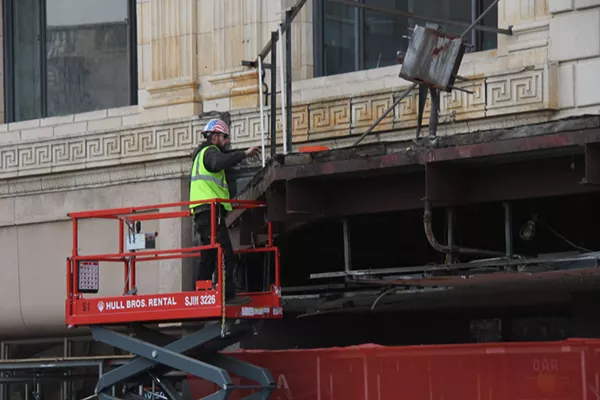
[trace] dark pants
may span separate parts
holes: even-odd
[[[431,102],[429,124],[429,137],[435,137],[437,128],[439,108],[440,92],[438,89],[435,89],[423,84],[419,85],[419,86],[419,92],[418,115],[416,137],[418,139],[420,135],[420,131],[422,126],[422,119],[426,101],[427,97],[428,89],[431,95]]]
[[[225,290],[227,299],[235,296],[236,290],[236,282],[234,282],[234,272],[237,266],[237,256],[234,252],[225,222],[226,210],[221,206],[217,207],[216,226],[216,242],[221,245],[223,258],[222,262],[225,272]],[[209,245],[211,240],[211,215],[210,208],[206,209],[195,209],[194,214],[195,230],[200,238],[201,245]],[[199,265],[197,272],[196,280],[212,280],[212,275],[216,270],[217,262],[217,249],[202,251],[201,253]]]

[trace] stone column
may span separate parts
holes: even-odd
[[[550,11],[553,15],[550,25],[550,39],[549,60],[559,64],[560,92],[559,104],[561,109],[561,118],[587,114],[598,114],[600,110],[600,83],[597,76],[600,65],[600,4],[600,0],[549,0]]]
[[[258,69],[241,66],[243,60],[253,61],[271,38],[271,31],[277,30],[278,25],[284,18],[283,10],[297,2],[293,0],[202,0],[198,5],[198,63],[201,82],[201,92],[205,111],[211,110],[226,111],[257,108],[259,103],[258,94]],[[309,0],[294,21],[292,27],[292,74],[294,80],[311,78],[313,61],[312,46],[312,0]],[[265,72],[265,81],[270,84],[270,70]],[[271,60],[270,54],[264,61],[269,64]]]
[[[139,96],[140,103],[147,111],[158,108],[167,109],[166,117],[175,118],[201,113],[201,102],[199,92],[197,47],[198,31],[197,15],[199,0],[137,0],[138,36]]]
[[[549,24],[551,17],[548,5],[548,0],[501,0],[498,4],[498,25],[501,29],[513,25],[513,36],[498,35],[498,56],[507,56],[508,68],[519,67],[526,65],[534,65],[546,62],[548,52]]]
[[[273,3],[269,0],[203,0],[199,3],[198,34],[199,49],[198,61],[201,78],[201,91],[205,110],[227,111],[248,108],[255,108],[259,105],[258,94],[258,74],[256,69],[241,66],[243,60],[254,60],[265,42],[261,29],[263,14],[269,10],[267,3]]]

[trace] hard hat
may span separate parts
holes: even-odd
[[[220,133],[229,134],[229,129],[226,123],[220,119],[213,119],[209,120],[204,129],[202,132],[205,138],[209,136],[212,133]]]

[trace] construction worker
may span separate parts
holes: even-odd
[[[225,171],[239,163],[246,158],[258,154],[258,146],[244,150],[225,152],[230,143],[229,129],[226,123],[220,119],[211,119],[206,125],[202,133],[206,140],[195,150],[192,157],[193,161],[191,173],[190,192],[190,201],[208,200],[216,198],[229,199],[230,196]],[[217,208],[216,242],[222,246],[223,252],[223,259],[226,303],[230,305],[238,305],[245,304],[251,300],[249,297],[242,297],[236,296],[236,284],[234,280],[234,273],[237,263],[225,221],[226,213],[232,211],[231,203],[220,203]],[[194,204],[190,205],[194,215],[195,230],[200,237],[202,245],[210,245],[211,235],[211,210],[210,203],[206,204]],[[197,273],[197,280],[211,280],[216,264],[216,250],[202,251],[199,266]]]

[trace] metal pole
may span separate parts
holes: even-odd
[[[273,45],[276,39],[278,38],[271,36],[271,39],[259,53],[259,57],[263,57],[263,60],[268,55],[270,50],[272,52],[274,47]],[[291,15],[290,22],[294,19],[303,7],[307,0],[298,0],[296,4],[291,8]],[[282,29],[284,33],[288,28],[288,24],[285,24]]]
[[[73,356],[72,355],[72,342],[69,338],[65,338],[64,341],[64,356],[65,358]],[[65,398],[66,400],[70,400],[72,397],[72,391],[73,385],[71,381],[72,380],[67,379],[67,382],[65,382],[65,388],[64,386],[65,394]],[[65,375],[68,377],[72,376],[72,370],[69,370]]]
[[[261,143],[261,153],[262,167],[265,168],[265,142],[264,119],[264,105],[262,79],[263,68],[262,67],[262,57],[258,57],[258,83],[259,89],[260,121]]]
[[[503,205],[504,209],[505,223],[505,234],[506,256],[510,259],[513,255],[512,229],[512,211],[510,203],[504,201]]]
[[[454,246],[453,234],[454,226],[454,209],[452,208],[447,208],[446,212],[447,214],[447,244],[449,248],[453,248]],[[448,253],[447,255],[448,257],[447,262],[448,264],[452,264],[454,260],[454,257],[452,253]]]
[[[405,90],[399,98],[395,101],[391,107],[387,110],[361,135],[353,145],[353,146],[357,146],[383,119],[414,89],[418,85],[414,82],[410,87]]]
[[[288,153],[287,142],[287,121],[286,104],[287,106],[286,98],[286,94],[285,69],[289,69],[289,65],[284,66],[283,55],[283,42],[281,41],[282,35],[282,28],[281,23],[278,27],[279,42],[278,40],[279,52],[280,74],[280,82],[281,104],[282,111],[281,118],[282,133],[283,147],[283,153],[286,154]]]
[[[352,267],[351,258],[350,235],[350,230],[349,225],[348,218],[343,218],[342,222],[343,224],[343,232],[344,252],[345,272],[348,273],[350,272]]]
[[[8,391],[8,387],[4,384],[0,384],[0,400],[8,400],[8,394],[7,396]],[[6,349],[6,345],[4,341],[3,341],[1,342],[0,343],[0,359],[3,359],[2,360],[7,358]],[[2,372],[0,375],[1,378],[4,378],[5,374]]]
[[[277,54],[276,50],[277,32],[272,30],[271,35],[271,90],[270,88],[271,94],[270,99],[271,103],[270,120],[270,138],[271,158],[275,157],[276,153],[276,116],[277,112],[276,103],[276,91],[277,85],[276,74]]]
[[[291,45],[292,25],[292,11],[287,9],[286,14],[285,23],[288,28],[285,33],[286,47],[286,107],[287,111],[286,122],[286,135],[284,139],[287,143],[286,147],[288,152],[292,152],[292,78],[292,49]]]
[[[487,9],[483,11],[481,15],[470,25],[468,27],[463,33],[463,34],[460,36],[464,38],[470,31],[476,27],[476,26],[485,16],[499,1],[500,0],[495,0],[494,2],[490,4]],[[510,30],[510,35],[512,35],[512,30]]]

